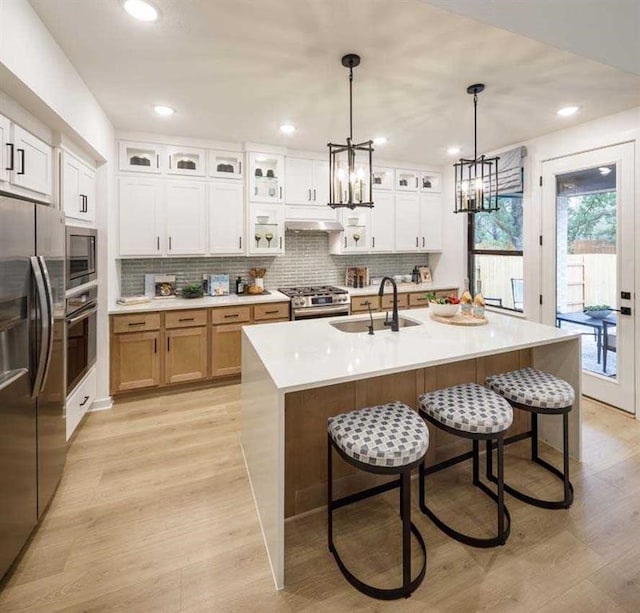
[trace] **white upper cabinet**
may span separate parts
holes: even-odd
[[[440,193],[441,191],[442,176],[440,172],[421,172],[420,177],[420,191],[424,193]]]
[[[229,179],[242,179],[244,167],[244,154],[240,152],[230,152],[213,150],[209,152],[209,175],[215,177]]]
[[[171,145],[166,147],[166,153],[168,165],[167,170],[169,174],[200,176],[205,176],[206,151],[204,149],[175,146]]]
[[[442,249],[443,214],[442,198],[440,194],[422,194],[420,197],[420,221],[421,237],[420,248],[428,251],[438,251]]]
[[[357,208],[353,210],[347,209],[341,209],[342,220],[344,231],[342,237],[342,252],[346,253],[353,252],[364,252],[369,251],[371,247],[370,232],[370,208]]]
[[[142,177],[128,177],[119,179],[119,251],[121,256],[155,256],[163,254],[165,243],[165,223],[163,193],[163,185],[161,181],[154,179]]]
[[[11,141],[10,130],[11,125],[10,120],[2,115],[0,115],[0,183],[10,181],[10,170],[13,163],[15,152]]]
[[[373,186],[374,190],[393,190],[395,187],[395,172],[393,168],[381,167],[373,167],[372,172]]]
[[[370,250],[378,252],[388,252],[395,250],[395,209],[394,202],[395,198],[392,192],[376,192],[374,195],[374,206],[370,211]]]
[[[284,201],[284,184],[285,162],[284,156],[281,155],[252,152],[249,155],[249,189],[248,200],[254,202],[281,203]]]
[[[162,160],[164,148],[162,145],[136,142],[120,141],[119,146],[119,170],[149,173],[160,173],[163,171]]]
[[[286,203],[296,205],[327,205],[329,192],[329,166],[327,161],[288,157],[286,157]]]
[[[206,240],[206,203],[205,184],[201,183],[185,181],[171,181],[166,184],[166,234],[167,238],[166,249],[167,255],[204,255],[207,249]]]
[[[419,188],[420,173],[419,171],[402,169],[395,169],[395,189],[398,191],[413,191],[417,192]]]
[[[12,147],[6,147],[13,150],[13,168],[11,181],[14,185],[48,196],[52,194],[52,152],[51,147],[16,124],[13,124],[12,137]]]
[[[420,228],[420,198],[418,194],[399,194],[395,195],[395,249],[398,251],[418,251],[421,243]]]
[[[78,221],[94,223],[96,211],[96,172],[67,151],[62,151],[61,186],[62,207],[66,217]]]
[[[245,253],[246,243],[244,235],[244,216],[243,187],[242,182],[232,181],[216,181],[209,184],[208,206],[209,228],[209,253],[216,254],[231,254],[240,255]]]

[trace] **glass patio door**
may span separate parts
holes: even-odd
[[[543,162],[542,221],[544,244],[542,258],[543,322],[580,332],[582,336],[582,392],[586,395],[634,414],[635,379],[634,226],[633,145],[629,143],[604,148]]]

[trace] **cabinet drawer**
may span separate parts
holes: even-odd
[[[372,311],[377,311],[380,307],[380,298],[377,296],[362,296],[360,297],[352,298],[351,303],[351,312],[368,311],[368,303],[370,303]]]
[[[212,323],[215,324],[242,323],[251,322],[251,306],[241,306],[239,307],[227,307],[217,308],[212,310]]]
[[[96,397],[96,370],[94,367],[80,383],[66,400],[66,440],[68,441],[71,436],[87,411],[93,403]]]
[[[409,294],[409,305],[416,307],[428,307],[428,303],[427,292],[423,292],[419,293],[415,293]]]
[[[199,309],[197,310],[184,310],[167,312],[165,315],[165,329],[199,326],[205,326],[207,323],[207,309]]]
[[[254,306],[254,322],[276,319],[289,319],[289,303],[277,303],[275,304],[260,304]]]
[[[145,313],[117,316],[113,316],[113,332],[117,334],[120,333],[156,330],[160,329],[160,313]]]
[[[380,300],[381,309],[388,310],[393,308],[393,295],[383,295]],[[398,308],[406,308],[408,305],[408,294],[398,294]]]

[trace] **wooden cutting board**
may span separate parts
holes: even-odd
[[[486,325],[488,321],[487,317],[479,318],[464,316],[459,313],[451,317],[444,317],[431,313],[430,316],[434,321],[450,325],[467,326],[475,326]]]

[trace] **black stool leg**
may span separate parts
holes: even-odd
[[[473,485],[478,487],[479,481],[479,441],[474,439],[472,442],[472,457],[473,479]]]
[[[497,442],[498,468],[498,481],[497,485],[498,493],[498,537],[501,545],[504,545],[506,541],[504,519],[504,437],[499,437]],[[489,444],[491,446],[490,441]]]
[[[538,453],[538,416],[536,412],[531,412],[531,461],[537,462],[539,458]]]
[[[328,455],[327,468],[327,483],[328,519],[328,547],[330,552],[334,552],[333,541],[333,507],[332,484],[332,448],[330,436],[327,436],[328,443],[328,447],[327,451]]]
[[[563,460],[564,482],[564,500],[567,509],[569,507],[572,501],[573,493],[573,489],[570,481],[569,474],[569,412],[563,414]]]
[[[401,475],[400,489],[402,524],[403,573],[403,585],[404,597],[408,598],[411,594],[410,586],[411,582],[411,541],[410,543],[411,529],[410,500],[410,471],[404,470]]]

